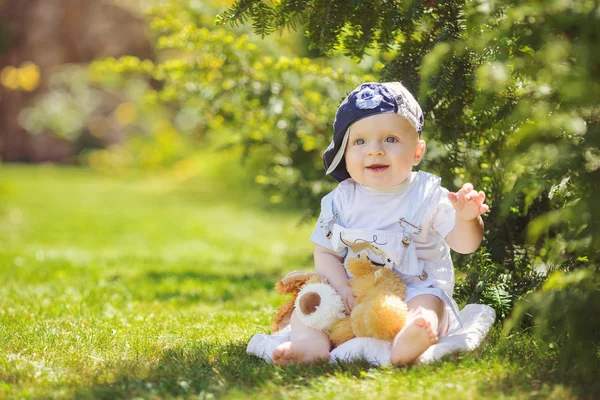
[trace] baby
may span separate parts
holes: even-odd
[[[412,168],[421,162],[427,145],[421,137],[424,118],[420,106],[406,88],[397,82],[381,83],[364,83],[350,93],[337,110],[334,126],[334,138],[323,157],[326,171],[340,184],[321,201],[321,214],[311,239],[315,243],[314,252],[315,270],[326,278],[343,299],[348,314],[354,306],[354,296],[348,282],[352,278],[345,268],[345,260],[364,254],[374,263],[391,269],[402,276],[407,286],[407,302],[409,314],[406,325],[393,340],[391,363],[400,366],[413,364],[428,347],[437,342],[440,337],[461,327],[457,303],[453,299],[454,271],[449,248],[462,254],[476,251],[483,237],[483,222],[480,215],[488,210],[483,192],[475,190],[469,182],[455,194],[440,186],[440,177],[421,171],[413,173]],[[329,359],[331,344],[326,333],[306,327],[293,312],[291,320],[291,338],[274,350],[272,357],[275,364],[306,363],[321,359]]]

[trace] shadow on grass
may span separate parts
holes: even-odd
[[[109,382],[102,382],[105,372],[94,377],[95,383],[90,387],[77,389],[77,397],[108,398],[151,398],[207,396],[209,393],[219,398],[235,394],[250,396],[258,393],[267,387],[273,388],[274,395],[280,388],[310,386],[314,378],[343,372],[360,378],[361,372],[372,367],[366,362],[335,364],[322,362],[306,366],[293,366],[284,370],[246,353],[246,343],[220,344],[208,342],[201,342],[188,348],[177,348],[164,351],[156,364],[148,370],[134,364],[105,366],[114,372]]]
[[[276,282],[281,278],[281,274],[277,272],[268,273],[260,272],[240,274],[201,272],[196,271],[168,272],[151,271],[147,274],[145,279],[155,284],[155,298],[161,301],[175,301],[183,304],[200,302],[212,304],[249,298],[256,295],[256,291],[273,291]],[[189,283],[186,288],[182,288],[181,282]],[[165,284],[169,282],[178,284]]]
[[[528,398],[537,399],[559,398],[572,399],[598,399],[600,395],[600,381],[586,379],[563,370],[557,370],[555,363],[549,360],[542,361],[534,364],[526,360],[520,360],[524,367],[512,371],[500,379],[487,381],[479,386],[478,391],[484,399],[488,393],[502,393],[505,397],[516,398],[528,393]]]
[[[227,281],[236,284],[241,284],[256,283],[265,285],[270,284],[269,288],[273,287],[275,281],[281,277],[279,272],[274,272],[268,273],[260,272],[241,274],[212,273],[208,272],[189,271],[175,272],[171,271],[167,272],[151,271],[145,276],[150,280],[159,283],[165,280],[175,280],[178,282],[189,280],[196,280],[204,283],[208,283],[218,281]]]
[[[503,376],[496,379],[484,382],[479,386],[478,390],[483,399],[488,393],[501,393],[508,397],[519,397],[526,393],[532,398],[569,398],[596,399],[600,398],[600,382],[597,377],[600,366],[600,361],[596,358],[594,365],[581,364],[579,360],[571,360],[570,365],[560,364],[559,349],[545,350],[536,341],[535,337],[530,333],[523,333],[503,338],[500,327],[496,327],[491,333],[489,343],[491,352],[482,357],[482,361],[490,363],[504,362],[513,366],[503,368],[507,373]]]

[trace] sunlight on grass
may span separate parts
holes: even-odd
[[[492,345],[479,356],[473,354],[450,358],[447,362],[407,370],[372,368],[364,363],[294,367],[284,371],[245,353],[246,343],[253,334],[267,332],[272,313],[284,299],[272,290],[275,281],[289,270],[311,268],[311,224],[299,225],[299,214],[264,208],[257,193],[243,197],[214,182],[220,177],[214,170],[177,183],[166,183],[168,175],[105,175],[75,168],[1,166],[2,186],[0,193],[0,353],[0,398],[80,397],[129,398],[217,397],[240,398],[337,398],[342,392],[345,398],[482,398],[571,397],[570,389],[544,382],[534,341],[517,341],[521,347],[514,351],[495,332]],[[203,190],[187,187],[203,177]],[[524,355],[531,358],[521,364]]]

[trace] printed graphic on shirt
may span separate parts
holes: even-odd
[[[378,243],[376,234],[372,236],[372,242],[366,239],[358,238],[352,241],[345,240],[340,232],[340,241],[345,245],[356,255],[364,254],[373,264],[387,268],[392,270],[391,260],[385,252],[375,244],[383,246],[388,243]]]

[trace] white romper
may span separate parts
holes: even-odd
[[[315,229],[310,239],[315,243],[334,251],[346,260],[365,251],[372,262],[394,270],[403,278],[407,286],[407,301],[421,294],[433,294],[444,301],[448,320],[440,323],[440,333],[451,333],[462,326],[457,305],[452,297],[454,286],[454,270],[449,247],[445,240],[446,235],[453,229],[455,221],[455,211],[447,197],[448,190],[440,186],[440,177],[420,171],[412,173],[409,181],[394,190],[374,190],[360,185],[351,179],[341,182],[336,189],[322,199],[320,215]]]

